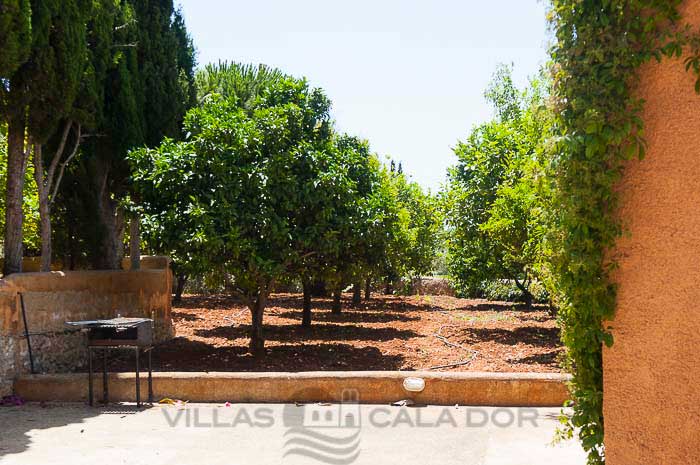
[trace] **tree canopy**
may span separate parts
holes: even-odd
[[[528,303],[532,300],[529,286],[540,268],[539,264],[542,260],[542,243],[545,229],[544,204],[546,200],[537,179],[542,173],[542,153],[551,118],[544,106],[547,81],[542,77],[533,80],[527,90],[521,91],[514,87],[510,67],[502,66],[496,73],[485,95],[494,107],[495,116],[493,120],[473,129],[467,140],[458,144],[455,150],[460,162],[449,172],[448,188],[442,196],[448,233],[447,245],[450,271],[459,291],[464,294],[478,295],[487,281],[500,279],[513,281]]]
[[[325,133],[330,103],[319,90],[310,88],[305,81],[284,77],[268,88],[247,108],[242,108],[235,96],[212,95],[204,104],[187,115],[184,128],[190,136],[185,142],[167,141],[155,150],[141,150],[131,154],[137,168],[135,177],[145,214],[151,216],[151,223],[162,229],[181,229],[174,247],[180,249],[180,241],[196,249],[198,257],[188,265],[220,270],[232,279],[231,285],[245,298],[252,312],[251,350],[257,354],[263,349],[262,313],[273,284],[282,276],[287,268],[300,260],[300,254],[293,245],[293,219],[312,193],[298,190],[299,178]]]

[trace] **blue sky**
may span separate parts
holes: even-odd
[[[180,0],[188,26],[197,46],[199,65],[220,60],[268,64],[298,77],[305,76],[313,86],[322,87],[333,102],[333,116],[340,130],[368,139],[374,151],[403,162],[404,170],[423,186],[436,190],[445,179],[447,167],[456,162],[452,149],[458,140],[465,138],[473,126],[490,118],[491,112],[483,97],[483,92],[498,63],[514,63],[516,81],[523,86],[547,59],[545,5],[542,0],[358,0],[351,1],[291,0]]]

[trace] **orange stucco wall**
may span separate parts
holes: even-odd
[[[683,465],[700,464],[700,97],[694,93],[694,76],[685,71],[682,60],[667,60],[659,64],[653,62],[642,69],[639,93],[646,101],[644,119],[648,150],[645,160],[629,162],[619,187],[621,195],[620,215],[629,233],[619,241],[615,254],[620,266],[613,277],[619,286],[616,318],[612,323],[615,342],[612,348],[604,350],[604,403],[606,455],[608,465],[666,464]],[[700,24],[700,0],[689,0],[683,6],[684,20],[698,28]]]

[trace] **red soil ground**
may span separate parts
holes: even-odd
[[[275,294],[270,300],[264,319],[267,355],[264,359],[256,360],[247,353],[249,312],[243,304],[227,296],[185,296],[182,303],[172,308],[176,338],[158,347],[154,353],[154,369],[168,371],[285,371],[346,370],[425,370],[515,372],[560,372],[559,360],[562,350],[555,321],[543,306],[529,310],[509,303],[461,299],[444,296],[376,296],[357,307],[350,305],[350,294],[344,295],[342,315],[330,314],[330,299],[314,299],[313,324],[309,330],[300,327],[302,302],[299,294]]]

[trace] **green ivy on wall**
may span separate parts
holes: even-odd
[[[680,27],[679,0],[552,0],[549,17],[555,36],[552,49],[553,99],[556,137],[552,147],[550,161],[554,176],[555,231],[552,238],[554,253],[554,270],[561,295],[559,299],[562,339],[567,348],[569,369],[573,375],[572,392],[573,417],[564,419],[563,437],[578,436],[589,455],[588,464],[604,464],[603,433],[603,389],[602,346],[614,343],[605,322],[613,319],[615,307],[615,287],[608,278],[613,265],[605,257],[623,230],[615,214],[616,198],[614,186],[620,178],[625,160],[644,156],[645,146],[641,115],[643,101],[634,94],[639,68],[646,61],[688,53],[686,68],[700,75],[699,40],[689,27]],[[695,85],[700,92],[700,78]]]

